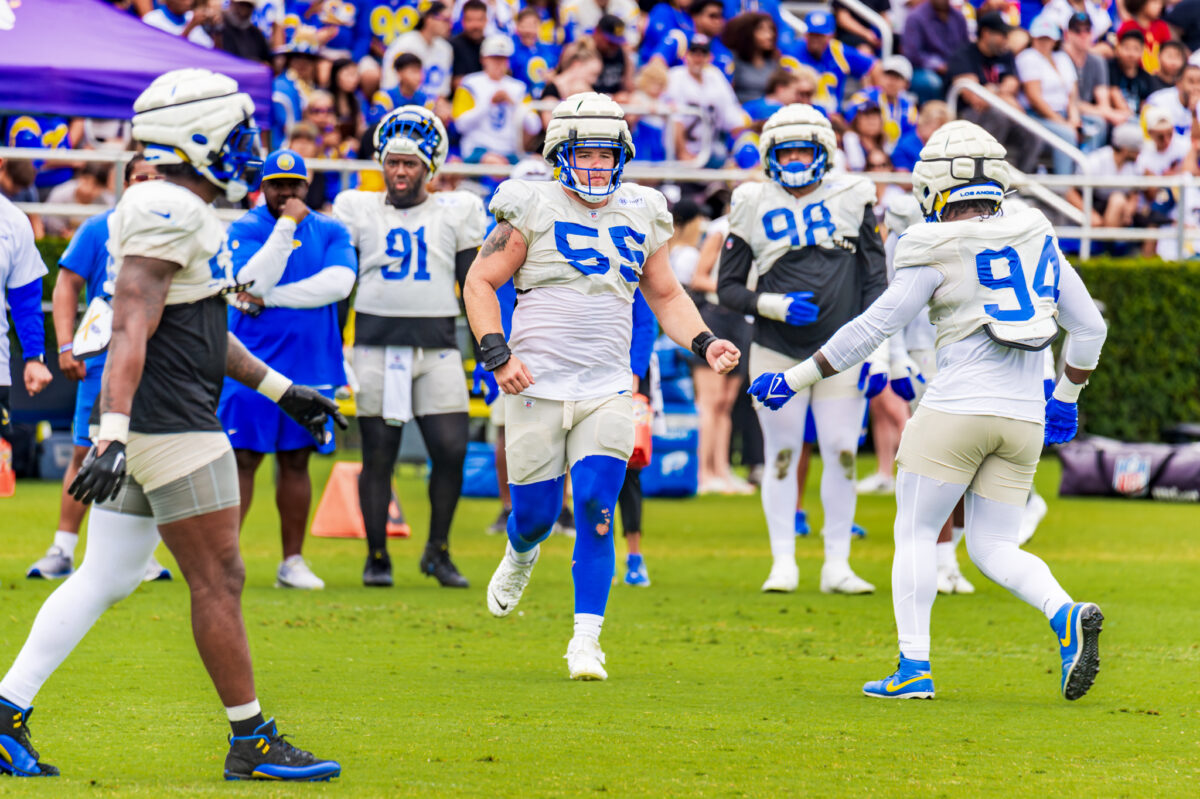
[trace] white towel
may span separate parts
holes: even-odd
[[[403,424],[413,419],[412,400],[412,392],[414,351],[413,347],[394,347],[390,346],[385,348],[382,411],[384,419],[390,424]]]

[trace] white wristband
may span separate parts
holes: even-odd
[[[787,315],[791,300],[782,294],[774,293],[765,293],[759,295],[756,301],[756,309],[759,316],[777,321],[786,321]]]
[[[1077,403],[1082,390],[1086,384],[1078,384],[1071,381],[1064,376],[1057,383],[1052,394],[1053,398],[1066,403]]]
[[[274,402],[278,403],[283,394],[290,388],[293,382],[289,379],[277,371],[268,367],[268,371],[256,389],[260,393],[268,397]]]
[[[96,437],[96,441],[115,441],[123,444],[127,443],[130,423],[130,418],[127,414],[108,412],[101,415],[98,433]]]
[[[784,380],[793,391],[799,392],[819,382],[823,377],[821,370],[813,358],[809,358],[784,372]]]

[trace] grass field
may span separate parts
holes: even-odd
[[[1200,773],[1200,579],[1200,527],[1195,506],[1050,499],[1050,514],[1031,543],[1075,598],[1099,602],[1106,616],[1101,673],[1092,694],[1073,704],[1058,695],[1057,648],[1044,618],[963,564],[978,594],[940,598],[935,608],[933,662],[939,698],[931,702],[882,702],[860,696],[861,682],[890,674],[897,653],[889,598],[891,498],[864,498],[857,518],[871,533],[851,555],[857,571],[882,589],[872,597],[829,597],[817,592],[820,536],[800,541],[801,591],[789,596],[758,593],[770,562],[758,498],[716,498],[648,503],[646,548],[653,586],[644,590],[615,585],[603,639],[610,675],[606,683],[571,683],[562,658],[571,630],[570,540],[555,536],[546,545],[519,614],[497,621],[486,612],[483,591],[504,545],[481,532],[495,512],[494,500],[464,500],[454,527],[455,558],[473,585],[468,591],[443,590],[417,573],[420,540],[393,543],[398,585],[392,590],[363,590],[359,581],[364,551],[360,541],[311,540],[305,552],[329,587],[311,595],[272,588],[279,553],[267,467],[243,538],[248,574],[244,603],[264,708],[299,745],[342,760],[343,777],[331,785],[226,784],[221,779],[227,722],[190,641],[187,594],[181,583],[147,585],[109,612],[43,690],[31,726],[44,759],[63,769],[61,780],[0,781],[0,795],[9,796],[796,796],[1195,796]],[[22,482],[16,498],[0,502],[0,669],[7,668],[51,584],[24,580],[23,569],[46,548],[55,519],[56,487]],[[411,474],[398,483],[415,530],[427,519],[420,481]],[[1057,464],[1047,459],[1038,477],[1043,495],[1056,496]],[[319,487],[330,465],[323,460],[313,469]]]

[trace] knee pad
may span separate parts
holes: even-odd
[[[545,536],[550,530],[560,513],[562,506],[564,475],[553,479],[522,485],[510,484],[510,493],[512,501],[512,512],[509,517],[508,526],[510,534],[514,534],[530,542],[534,542]]]

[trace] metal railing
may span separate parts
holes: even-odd
[[[1084,175],[1021,175],[1016,188],[1052,206],[1074,225],[1057,226],[1056,231],[1061,238],[1078,238],[1081,243],[1080,258],[1087,259],[1092,241],[1157,241],[1174,239],[1178,253],[1183,254],[1189,241],[1200,251],[1200,227],[1189,227],[1191,191],[1199,185],[1191,173],[1162,177],[1136,176],[1098,176]],[[1156,228],[1117,228],[1095,227],[1090,224],[1093,193],[1096,188],[1138,192],[1155,189],[1170,189],[1176,193],[1177,216],[1172,225]],[[643,164],[632,162],[623,173],[628,179],[657,183],[687,182],[701,184],[724,182],[732,185],[763,179],[760,170],[698,168],[686,162]],[[16,203],[17,208],[30,215],[86,217],[102,212],[106,206],[69,203]],[[313,172],[335,172],[344,177],[361,172],[380,172],[380,167],[375,161],[307,159],[306,164]],[[485,165],[454,162],[445,164],[441,171],[445,174],[467,177],[491,176],[504,177],[513,170],[511,165]],[[58,160],[117,164],[119,172],[133,154],[129,152],[99,151],[72,151]],[[911,172],[866,172],[857,174],[873,182],[904,185],[912,182]],[[45,149],[0,147],[0,159],[43,160],[48,155]],[[1074,187],[1081,193],[1084,207],[1082,211],[1066,201],[1061,194]],[[245,213],[244,209],[219,209],[217,213],[223,221],[233,221]]]
[[[859,0],[842,0],[841,4],[857,16],[867,21],[868,25],[876,30],[879,34],[881,42],[880,47],[881,59],[886,59],[894,53],[894,32],[889,22],[878,13]],[[805,23],[798,13],[805,15],[812,10],[823,9],[833,13],[832,9],[823,3],[787,2],[781,4],[780,11],[781,18],[798,33],[802,35],[807,32]]]

